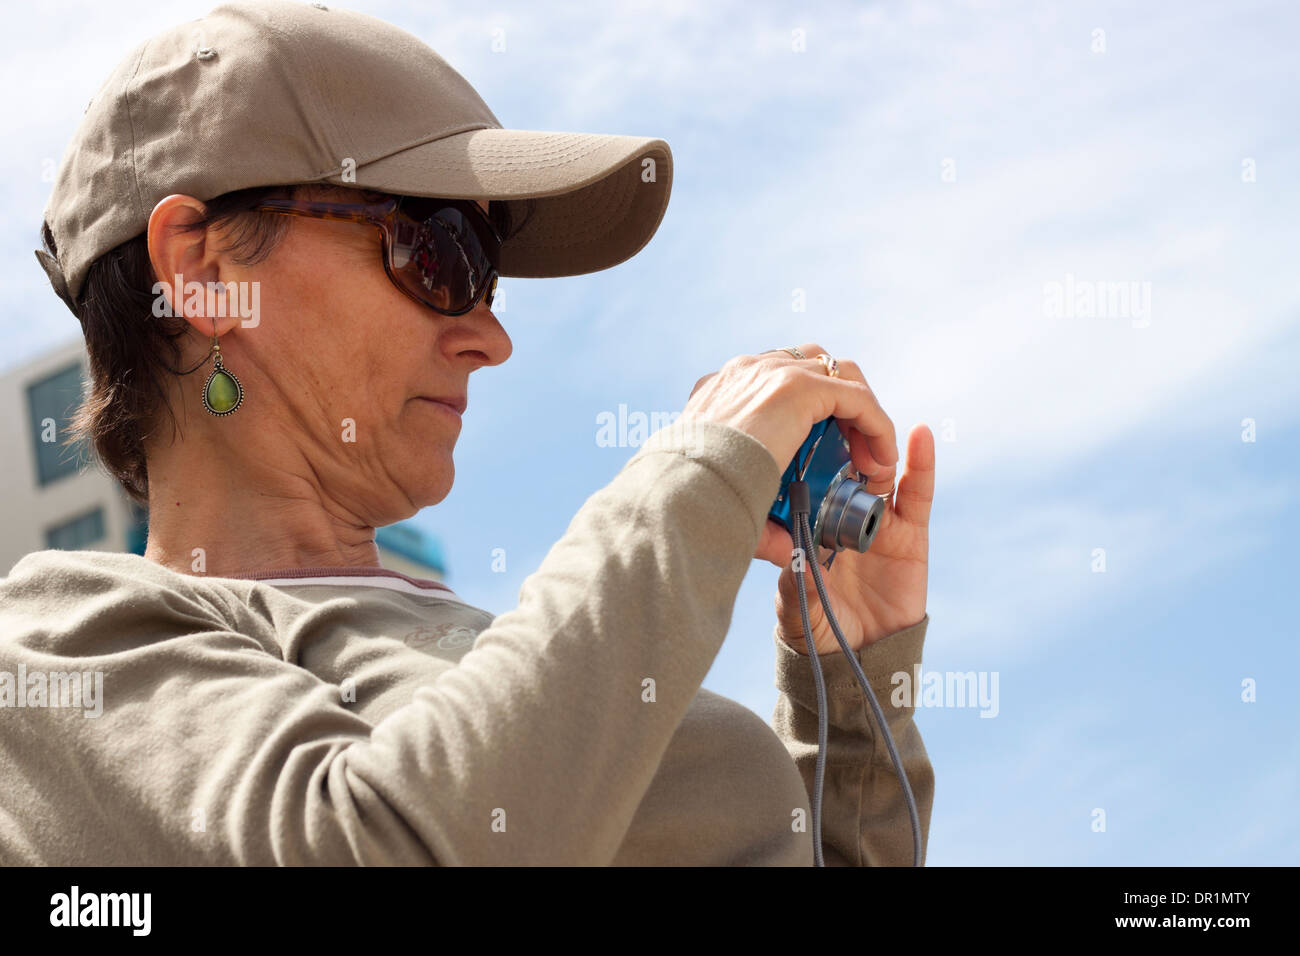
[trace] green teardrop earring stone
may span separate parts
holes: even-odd
[[[240,387],[232,375],[222,368],[215,369],[206,386],[205,393],[205,401],[211,411],[220,414],[229,412],[236,408],[240,401]]]

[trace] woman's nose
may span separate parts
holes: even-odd
[[[456,327],[446,329],[441,337],[455,355],[473,351],[481,353],[483,359],[478,362],[478,366],[492,366],[504,363],[512,355],[513,345],[510,337],[492,310],[482,301],[468,313],[455,319]]]

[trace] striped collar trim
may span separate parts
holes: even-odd
[[[361,567],[310,567],[308,568],[274,569],[248,573],[225,575],[229,578],[241,580],[253,580],[263,584],[280,587],[323,585],[328,586],[364,586],[385,588],[405,593],[418,594],[455,601],[463,604],[467,603],[443,583],[429,579],[417,578],[389,569]]]

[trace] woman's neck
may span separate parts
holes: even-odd
[[[203,456],[164,453],[149,460],[149,530],[144,557],[180,573],[214,576],[303,567],[381,567],[374,527],[322,493],[313,479],[246,454],[235,469],[210,463],[232,460],[221,455]]]

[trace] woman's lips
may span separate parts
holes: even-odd
[[[435,398],[422,396],[418,399],[442,408],[455,415],[459,421],[467,405],[465,398]]]

